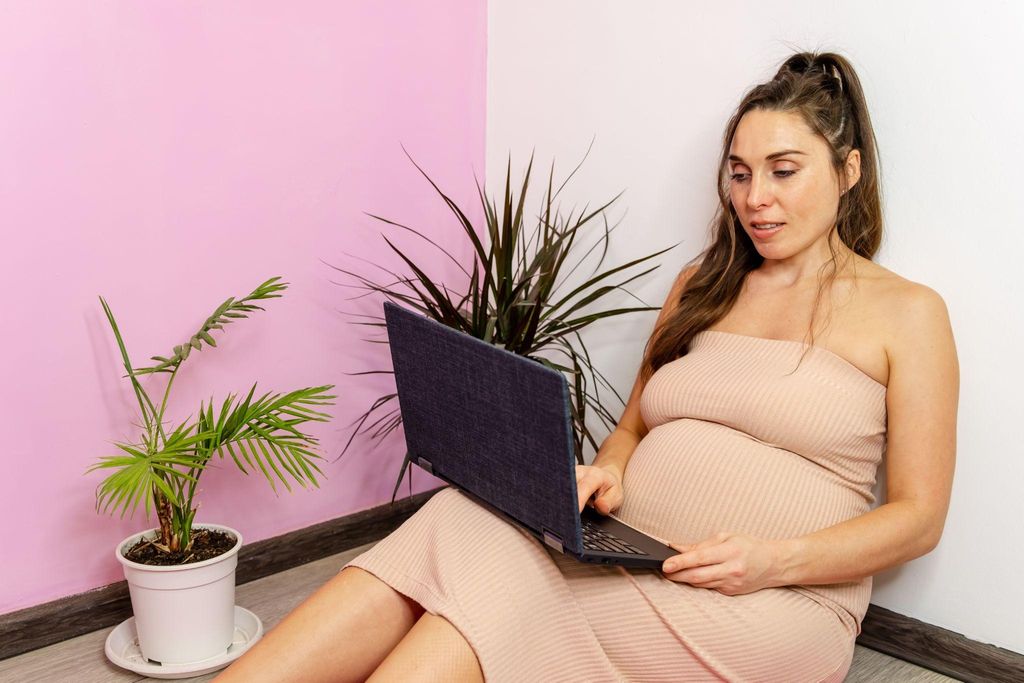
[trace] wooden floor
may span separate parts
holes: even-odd
[[[104,642],[111,628],[107,628],[0,662],[0,681],[23,682],[123,683],[156,680],[119,668],[108,661],[104,654]],[[237,587],[236,603],[260,616],[266,630],[271,628],[318,587],[335,575],[344,562],[371,547],[373,543]],[[847,683],[933,683],[956,680],[858,646],[851,671]],[[215,674],[210,674],[183,680],[195,682],[211,680]]]

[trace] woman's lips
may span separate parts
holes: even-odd
[[[768,239],[780,231],[785,227],[785,223],[780,223],[775,227],[768,229],[764,229],[758,226],[752,226],[752,232],[754,237],[760,239]]]

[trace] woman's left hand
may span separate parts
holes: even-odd
[[[673,581],[716,590],[726,595],[746,594],[763,588],[784,585],[779,579],[779,552],[777,542],[757,538],[742,534],[720,533],[697,544],[689,545],[670,543],[671,547],[682,553],[666,560],[662,568],[666,578]]]

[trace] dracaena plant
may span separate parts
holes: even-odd
[[[110,306],[101,296],[100,301],[120,351],[123,364],[138,403],[142,431],[137,441],[115,443],[121,454],[103,457],[86,471],[114,470],[97,488],[97,511],[133,513],[143,500],[147,519],[154,508],[159,521],[160,536],[152,543],[163,552],[189,552],[192,544],[192,527],[197,508],[194,503],[200,477],[214,455],[229,454],[242,473],[249,473],[242,461],[265,476],[276,493],[275,478],[290,491],[289,477],[304,488],[309,484],[319,486],[314,472],[322,474],[315,461],[322,458],[316,451],[318,440],[299,429],[304,423],[328,421],[329,415],[317,409],[333,402],[332,385],[309,387],[286,393],[265,393],[257,397],[255,383],[244,398],[230,393],[221,404],[201,402],[197,414],[176,425],[165,423],[165,412],[174,379],[192,351],[216,345],[212,332],[263,308],[254,302],[280,297],[288,285],[275,276],[241,299],[229,298],[218,307],[188,341],[174,347],[170,357],[153,356],[153,366],[134,368]],[[154,402],[139,377],[150,374],[167,375],[160,404]]]
[[[658,265],[642,267],[668,248],[602,271],[614,226],[609,226],[607,211],[622,193],[593,210],[585,209],[564,214],[556,203],[558,196],[580,165],[555,189],[552,163],[536,220],[529,220],[524,208],[533,166],[532,156],[517,191],[512,186],[511,158],[506,169],[503,200],[500,205],[477,184],[484,224],[478,228],[463,210],[413,161],[414,165],[451,210],[473,248],[471,262],[466,265],[420,231],[373,214],[367,214],[393,228],[412,234],[456,264],[468,282],[464,288],[434,281],[414,259],[385,234],[384,240],[408,268],[409,274],[385,270],[389,281],[381,282],[345,269],[337,269],[356,280],[349,286],[363,291],[358,296],[376,293],[450,326],[565,373],[570,387],[576,459],[582,465],[584,443],[598,449],[597,428],[612,429],[616,420],[608,404],[611,399],[624,406],[623,399],[595,366],[579,332],[601,319],[653,309],[629,293],[625,286],[657,269]],[[380,396],[356,422],[343,454],[360,433],[374,439],[381,439],[402,424],[395,392]],[[609,295],[623,291],[641,305],[599,308]],[[382,316],[362,314],[355,324],[382,327]],[[590,275],[573,277],[588,260],[593,264]],[[407,454],[395,486],[395,495],[410,461]],[[356,375],[391,372],[375,370]]]

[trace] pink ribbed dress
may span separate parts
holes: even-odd
[[[871,580],[825,586],[788,586],[734,596],[670,581],[658,571],[584,564],[560,555],[452,488],[439,492],[397,530],[345,566],[358,566],[452,623],[473,647],[487,681],[816,681],[841,681],[845,676],[870,595]],[[698,542],[720,531],[742,532],[765,538],[793,538],[866,513],[873,499],[871,491],[886,442],[886,388],[838,355],[797,341],[777,340],[706,330],[693,337],[688,354],[661,368],[648,382],[641,400],[642,415],[650,430],[632,455],[624,475],[624,502],[616,517],[659,538],[682,543]]]

